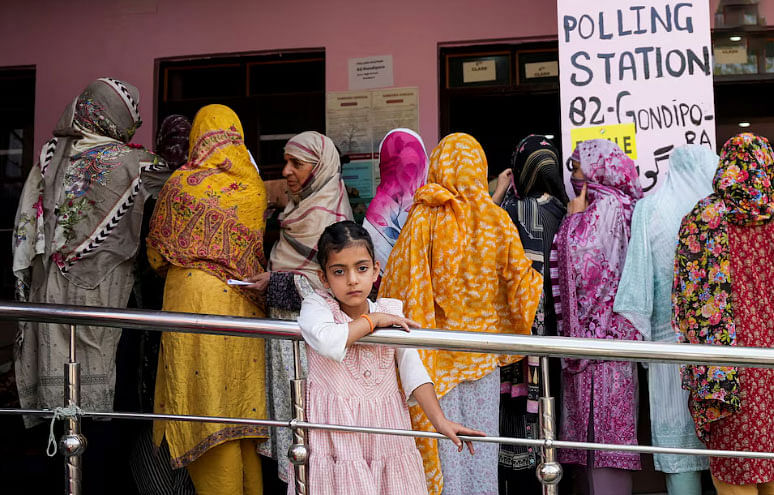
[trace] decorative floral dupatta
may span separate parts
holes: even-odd
[[[682,221],[675,261],[675,273],[672,300],[674,314],[673,325],[681,342],[736,346],[736,329],[734,317],[730,263],[728,224],[751,226],[764,224],[770,221],[774,212],[774,190],[772,186],[774,154],[767,139],[750,133],[743,133],[729,139],[721,150],[720,161],[713,183],[714,193],[700,201]],[[689,404],[698,435],[704,440],[708,438],[711,423],[736,412],[741,408],[739,379],[736,367],[690,365],[682,367],[683,387],[691,392]]]

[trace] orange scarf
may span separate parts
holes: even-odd
[[[407,221],[391,253],[379,295],[403,300],[406,316],[420,323],[422,327],[480,332],[529,334],[542,291],[542,276],[531,268],[531,263],[526,257],[517,231],[507,213],[492,202],[487,189],[487,162],[481,145],[469,135],[457,133],[445,137],[431,153],[427,185],[418,190]],[[462,381],[475,381],[492,372],[495,368],[518,361],[521,357],[490,354],[429,350],[419,350],[420,356],[435,385],[436,392],[441,398]],[[433,439],[416,439],[423,458],[429,493],[433,495],[442,493],[443,483],[437,441]],[[419,406],[410,408],[414,429],[432,431],[432,425]]]

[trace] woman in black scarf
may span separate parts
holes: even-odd
[[[517,228],[527,257],[531,259],[533,267],[544,275],[544,291],[532,329],[533,335],[557,335],[556,317],[549,273],[544,267],[549,259],[553,239],[565,214],[568,201],[563,182],[561,163],[557,150],[545,136],[531,135],[522,140],[515,148],[511,158],[511,167],[500,174],[493,200],[506,210]],[[529,438],[539,438],[538,401],[540,394],[540,360],[534,356],[501,369],[500,429],[502,435]],[[541,486],[534,473],[540,461],[537,449],[512,446],[500,446],[500,476],[501,492],[522,491],[539,491]],[[560,374],[558,368],[551,371],[555,397]]]

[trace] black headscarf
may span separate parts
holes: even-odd
[[[558,151],[546,136],[532,134],[526,137],[515,148],[511,158],[511,164],[514,182],[519,197],[538,196],[547,193],[556,198],[565,205],[569,202],[564,185]]]
[[[160,156],[166,160],[171,169],[176,169],[185,163],[188,159],[189,145],[189,137],[191,129],[191,123],[185,116],[174,114],[166,117],[160,125],[156,141],[155,150]]]

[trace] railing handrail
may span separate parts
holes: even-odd
[[[356,433],[384,434],[420,438],[429,438],[450,441],[448,437],[438,433],[429,431],[330,424],[291,420],[286,421],[261,419],[170,414],[127,412],[104,412],[82,411],[80,416],[101,419],[168,420],[288,428],[303,428]],[[467,441],[527,447],[550,448],[581,449],[649,454],[662,454],[725,457],[739,457],[774,460],[774,452],[725,450],[696,448],[662,447],[643,445],[635,445],[538,439],[492,436],[481,437],[458,435],[461,440]],[[0,415],[26,415],[48,418],[53,417],[55,411],[30,409],[14,409],[0,408]]]
[[[586,359],[672,363],[693,363],[732,366],[774,368],[774,349],[767,348],[682,344],[672,343],[559,337],[469,332],[429,329],[417,329],[410,332],[383,329],[361,339],[359,343],[460,351]],[[0,301],[0,320],[20,320],[67,324],[86,325],[246,337],[302,340],[297,322],[280,320],[142,310]]]

